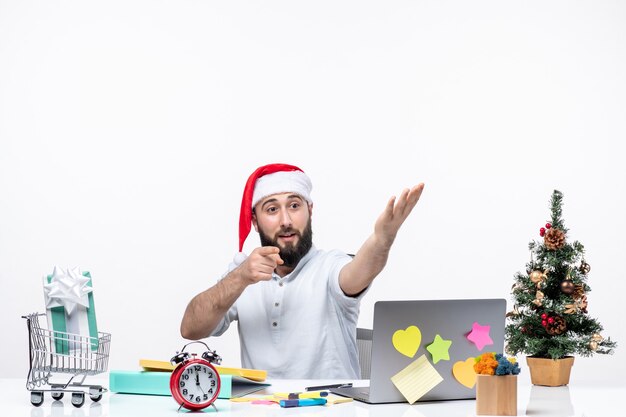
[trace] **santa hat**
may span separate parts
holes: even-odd
[[[301,196],[310,203],[312,203],[310,195],[312,188],[312,184],[308,176],[299,168],[293,165],[281,164],[271,164],[260,167],[251,174],[246,183],[243,194],[241,206],[239,225],[239,251],[241,252],[245,241],[251,229],[252,211],[253,207],[260,201],[269,196],[274,194],[292,192]]]

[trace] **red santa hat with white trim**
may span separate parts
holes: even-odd
[[[313,204],[310,195],[312,188],[312,184],[309,178],[301,169],[296,166],[278,163],[261,166],[252,173],[248,179],[245,186],[242,199],[239,223],[239,251],[241,252],[246,239],[251,229],[252,211],[256,204],[265,198],[273,194],[293,192],[301,196],[310,204]]]

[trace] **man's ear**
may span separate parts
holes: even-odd
[[[308,203],[309,215],[311,217],[312,217],[313,205],[313,203]]]
[[[255,212],[253,212],[252,217],[252,225],[253,225],[255,230],[258,234],[259,231],[258,228],[258,224]]]

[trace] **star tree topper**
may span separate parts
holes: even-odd
[[[63,306],[68,315],[72,314],[79,304],[85,307],[89,307],[88,295],[93,289],[87,286],[89,278],[84,276],[78,267],[71,269],[64,270],[55,266],[50,282],[48,283],[47,277],[44,277],[44,290],[46,301],[46,308],[50,308]]]

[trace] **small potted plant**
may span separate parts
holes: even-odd
[[[562,193],[555,189],[551,199],[551,220],[538,230],[541,240],[530,242],[531,259],[525,273],[517,272],[512,290],[515,308],[507,314],[506,338],[507,342],[506,352],[511,355],[526,354],[533,385],[560,386],[569,384],[570,373],[574,360],[573,354],[588,356],[595,354],[611,354],[616,346],[614,341],[601,335],[603,328],[599,322],[588,314],[587,293],[591,290],[586,281],[591,268],[584,258],[584,246],[578,241],[569,242],[568,230],[565,226],[562,217]]]
[[[477,357],[474,369],[477,375],[476,394],[476,415],[494,415],[517,416],[517,375],[521,372],[517,361],[513,358],[507,358],[502,354],[491,352],[487,352]]]

